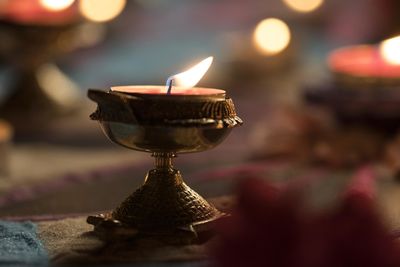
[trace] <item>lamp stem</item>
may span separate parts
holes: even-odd
[[[153,152],[152,155],[155,159],[155,163],[156,169],[161,170],[165,170],[174,168],[173,167],[172,160],[175,156],[176,158],[176,154],[172,152]]]

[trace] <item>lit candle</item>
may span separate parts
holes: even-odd
[[[400,37],[396,37],[382,42],[379,46],[369,45],[352,46],[335,50],[329,55],[328,64],[331,70],[335,73],[347,75],[355,77],[385,79],[400,79]]]
[[[111,87],[111,91],[132,94],[143,94],[163,96],[164,95],[167,97],[171,95],[178,96],[182,95],[187,96],[191,95],[194,96],[202,96],[206,95],[209,96],[213,95],[216,96],[225,97],[225,91],[220,89],[193,87],[197,84],[207,71],[211,65],[213,59],[214,58],[210,57],[203,60],[191,68],[181,73],[172,76],[167,79],[167,86],[144,85],[130,86],[119,86]]]

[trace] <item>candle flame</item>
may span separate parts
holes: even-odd
[[[172,82],[173,82],[175,86],[177,86],[181,88],[190,88],[195,86],[201,79],[205,74],[210,67],[213,61],[213,57],[208,57],[197,64],[191,68],[181,73],[172,76],[168,78],[167,83],[168,88],[168,92],[169,94],[171,88]]]
[[[396,65],[400,65],[400,36],[398,36],[383,41],[380,45],[379,49],[382,56],[385,61],[390,64]]]

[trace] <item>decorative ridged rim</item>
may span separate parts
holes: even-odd
[[[98,109],[90,116],[93,120],[118,122],[130,124],[177,126],[175,125],[186,126],[201,126],[232,127],[242,123],[242,120],[237,116],[232,99],[228,98],[222,100],[213,98],[188,100],[187,98],[183,99],[176,98],[166,99],[168,98],[160,99],[143,98],[115,92],[107,92],[96,90],[89,90],[88,97],[98,103]]]

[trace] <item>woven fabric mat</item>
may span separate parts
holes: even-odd
[[[29,222],[20,223],[0,221],[0,266],[6,265],[8,266],[13,265],[17,266],[25,264],[45,265],[48,261],[48,256],[46,251],[36,233],[36,225]]]
[[[86,223],[86,216],[53,221],[41,222],[38,223],[38,235],[48,251],[50,259],[53,264],[103,264],[112,263],[114,264],[132,262],[197,262],[207,260],[207,246],[212,240],[204,244],[178,245],[172,245],[153,238],[142,238],[127,242],[121,242],[108,244],[100,240],[91,233],[93,226]],[[225,210],[232,206],[233,199],[228,197],[222,197],[208,200],[221,210]]]
[[[93,180],[84,182],[80,181],[58,191],[44,194],[39,198],[20,203],[20,210],[32,208],[41,204],[39,212],[51,208],[57,209],[59,204],[70,203],[77,207],[83,207],[80,211],[85,211],[85,216],[73,216],[69,214],[59,214],[60,219],[54,220],[57,216],[53,214],[47,218],[41,217],[27,217],[38,221],[38,236],[48,251],[51,261],[58,264],[71,264],[84,263],[93,264],[137,262],[183,262],[188,261],[198,263],[207,259],[207,244],[182,246],[172,246],[156,240],[138,240],[132,243],[115,246],[110,246],[100,241],[90,233],[93,227],[86,223],[86,215],[95,213],[84,209],[89,207],[93,212],[96,208],[112,209],[141,183],[142,177],[134,184],[130,171],[116,174],[95,176]],[[250,162],[245,164],[208,169],[190,174],[191,181],[198,181],[194,184],[188,183],[202,194],[209,196],[232,192],[236,181],[245,177],[263,177],[271,183],[281,185],[289,183],[293,186],[304,188],[310,193],[309,197],[318,205],[329,205],[341,194],[348,184],[355,170],[335,171],[322,168],[310,168],[286,162]],[[378,203],[390,226],[395,230],[400,227],[399,212],[400,184],[383,174],[376,178],[378,182]],[[218,198],[210,201],[222,210],[226,210],[232,203],[231,198]],[[147,166],[132,168],[138,172],[145,171]]]

